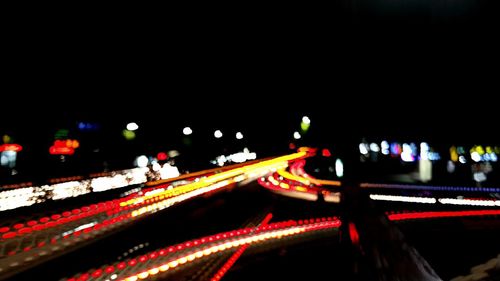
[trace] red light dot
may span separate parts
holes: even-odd
[[[126,267],[126,263],[124,262],[122,262],[118,264],[117,267],[117,268],[121,270],[125,268]]]
[[[7,239],[12,238],[16,236],[16,232],[8,232],[2,235],[3,240],[4,239]]]
[[[29,227],[24,227],[26,228],[22,228],[18,230],[19,235],[20,234],[31,233],[32,231],[33,230]]]
[[[61,216],[59,214],[55,214],[50,217],[54,220],[55,220],[59,219]]]
[[[0,233],[4,233],[9,231],[11,229],[8,227],[1,227],[0,229]]]
[[[19,223],[20,224],[16,224],[12,227],[15,229],[19,229],[24,227],[24,225]]]
[[[38,222],[33,220],[32,221],[28,221],[27,224],[29,226],[34,226],[34,225],[38,224]]]
[[[81,281],[85,281],[89,278],[89,274],[85,273],[86,274],[83,274],[76,280]]]
[[[105,272],[108,273],[112,273],[114,271],[114,267],[112,266],[108,266],[107,268],[106,266]]]
[[[97,277],[101,276],[102,272],[102,270],[100,269],[97,270],[92,273],[92,276],[97,278]]]

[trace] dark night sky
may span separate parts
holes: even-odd
[[[249,131],[263,133],[259,144],[272,145],[282,138],[287,138],[304,113],[311,117],[316,140],[327,142],[338,139],[357,140],[362,136],[423,137],[446,141],[458,138],[471,141],[479,137],[487,140],[494,138],[497,119],[495,115],[498,104],[493,102],[490,95],[499,91],[494,71],[497,67],[498,49],[494,43],[495,1],[477,1],[472,4],[461,1],[443,6],[444,1],[399,1],[397,6],[380,1],[358,1],[347,6],[345,1],[336,1],[333,8],[324,10],[320,15],[302,8],[288,12],[255,14],[239,11],[223,16],[189,10],[189,16],[177,21],[169,17],[167,22],[134,19],[125,21],[71,20],[49,24],[50,28],[29,25],[21,32],[15,32],[5,56],[0,131],[13,132],[25,140],[44,139],[55,128],[83,120],[93,120],[107,123],[116,130],[128,121],[137,120],[157,130],[166,139],[187,124],[209,130],[213,124],[225,128],[242,127]]]

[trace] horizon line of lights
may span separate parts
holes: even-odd
[[[435,204],[439,203],[444,205],[448,204],[455,205],[482,206],[500,206],[500,200],[479,198],[476,199],[472,198],[467,199],[449,198],[436,198],[432,197],[410,196],[384,195],[380,194],[370,194],[369,196],[371,200],[382,201],[405,202],[412,203],[416,203]]]
[[[251,177],[269,170],[276,170],[288,166],[288,161],[304,157],[306,157],[306,152],[299,152],[292,154],[283,156],[253,164],[226,171],[200,179],[200,181],[192,183],[173,189],[164,191],[160,193],[131,199],[127,201],[120,203],[120,206],[132,205],[142,201],[162,196],[167,197],[175,196],[201,188],[205,187],[210,184],[216,182],[238,176],[243,174]]]
[[[466,187],[444,186],[426,186],[416,185],[394,184],[389,184],[367,183],[361,183],[360,186],[362,188],[377,188],[400,189],[409,189],[424,190],[447,191],[457,191],[490,192],[500,192],[500,187]]]
[[[302,220],[290,220],[273,223],[262,226],[245,228],[203,237],[153,251],[145,254],[139,257],[132,258],[80,274],[65,280],[69,281],[86,280],[91,277],[103,279],[133,281],[153,277],[157,274],[167,272],[203,258],[209,257],[217,253],[232,251],[237,247],[249,246],[268,241],[278,240],[290,236],[295,236],[304,233],[329,229],[338,229],[341,225],[341,221],[336,217],[325,217]],[[135,271],[135,273],[126,272],[130,269]],[[140,266],[149,267],[145,269],[140,268]],[[156,263],[154,266],[150,263]]]
[[[146,174],[149,172],[149,168],[135,168],[131,169],[116,171],[111,175],[98,177],[76,181],[69,181],[46,185],[25,187],[0,191],[0,211],[5,211],[28,206],[54,200],[58,200],[76,197],[94,192],[100,192],[148,182]],[[179,171],[175,166],[165,163],[159,172],[166,170],[167,172],[161,173],[161,176],[167,178],[173,178],[179,175]]]
[[[435,198],[423,197],[414,196],[416,197],[404,196],[389,195],[375,194],[371,194],[369,195],[370,199],[380,201],[388,201],[401,202],[420,203],[433,204],[437,203]]]
[[[173,196],[164,196],[165,189],[163,185],[157,187],[143,190],[145,194],[154,194],[148,198],[140,197],[133,205],[121,203],[125,202],[129,202],[131,197],[135,197],[138,193],[131,194],[124,198],[117,199],[103,203],[95,204],[80,209],[76,209],[71,212],[65,212],[40,219],[40,224],[36,221],[31,221],[25,224],[16,224],[12,227],[0,227],[1,240],[9,240],[17,237],[21,239],[26,235],[32,233],[50,229],[51,233],[48,238],[51,245],[69,237],[76,237],[82,234],[86,235],[97,230],[106,230],[109,226],[113,226],[117,223],[126,223],[140,216],[152,214],[176,204],[199,195],[207,193],[243,180],[266,174],[288,164],[287,162],[283,163],[281,159],[290,159],[289,155],[281,157],[277,157],[277,161],[265,161],[264,165],[255,164],[249,169],[235,168],[239,172],[235,174],[231,171],[226,172],[226,175],[230,175],[234,178],[224,180],[214,181],[221,178],[219,173],[216,178],[212,177],[207,182],[215,182],[212,184],[206,184],[202,186],[192,185],[201,182],[188,183],[187,186],[192,186],[197,187],[180,193],[174,193]],[[54,234],[54,231],[58,231],[54,227],[67,226],[66,223],[73,222],[81,219],[87,219],[86,226],[84,230],[64,229],[59,231],[60,234]],[[33,249],[37,249],[49,244],[44,241],[40,243],[8,254],[13,255],[22,251],[26,252]],[[182,189],[186,185],[174,188],[170,185],[166,191],[175,191],[175,189]],[[89,225],[87,220],[93,217],[92,226]],[[290,156],[293,157],[303,157],[302,153]],[[154,189],[162,191],[155,194]],[[95,219],[96,215],[102,216]],[[68,244],[71,241],[66,240]]]
[[[136,192],[128,195],[127,197],[104,202],[103,203],[93,204],[79,208],[76,208],[69,212],[68,211],[58,214],[54,214],[49,217],[45,217],[40,219],[40,223],[46,223],[50,221],[50,217],[56,220],[70,216],[72,211],[75,214],[77,214],[89,212],[95,208],[92,206],[101,206],[108,205],[108,203],[118,204],[129,200],[138,198],[132,198],[138,193]],[[166,191],[175,191],[176,187],[171,187],[165,190],[164,185],[162,185],[155,188],[150,188],[143,190],[144,194],[148,197],[155,197],[158,199],[165,199],[165,197],[162,198],[162,193]],[[246,170],[245,176],[255,176],[255,171],[261,172],[262,167],[256,167],[254,172]],[[26,223],[18,223],[14,225],[34,225],[38,222],[32,220]],[[8,232],[10,228],[6,226],[2,226],[4,227],[0,227],[0,233]],[[143,195],[141,198],[134,203],[136,204],[144,202],[151,198],[146,198],[145,199]],[[240,181],[244,179],[240,177],[236,176],[234,181]],[[215,188],[210,188],[210,185],[203,186],[209,188],[206,190],[212,190]],[[127,204],[120,204],[120,207],[125,207]],[[16,192],[17,188],[16,190],[9,190],[10,193]],[[215,189],[219,187],[216,185]],[[226,181],[222,183],[228,183]],[[96,215],[93,212],[92,215]],[[62,184],[67,184],[67,182]],[[188,184],[182,186],[190,185]]]
[[[389,220],[394,221],[408,220],[417,219],[445,218],[454,217],[459,217],[482,216],[495,216],[500,215],[500,210],[469,210],[465,211],[435,211],[421,212],[399,213],[386,213]]]

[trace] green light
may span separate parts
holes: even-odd
[[[58,129],[60,130],[56,131],[55,135],[55,139],[66,139],[68,138],[69,130],[67,129]]]
[[[301,129],[303,133],[307,132],[309,130],[310,124],[310,123],[301,122]]]
[[[126,140],[131,140],[135,139],[136,135],[135,132],[128,130],[123,130],[122,133]]]

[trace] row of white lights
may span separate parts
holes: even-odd
[[[193,132],[193,130],[189,127],[185,127],[183,130],[183,134],[187,136],[192,134]],[[216,138],[220,138],[224,135],[223,134],[221,130],[218,130],[214,131],[214,137]],[[243,139],[243,134],[241,132],[237,132],[236,135],[236,139]]]
[[[127,124],[126,128],[130,131],[134,131],[138,129],[139,127],[136,122],[132,122],[128,124]],[[189,127],[184,127],[183,130],[183,134],[187,136],[192,134],[193,130]],[[216,138],[220,138],[224,135],[223,134],[220,130],[216,130],[214,133],[214,137]],[[304,116],[303,118],[302,116],[302,122],[306,124],[310,124],[311,122],[310,118],[308,116]],[[299,132],[295,131],[293,135],[294,139],[299,139],[301,138],[301,134]],[[243,139],[243,135],[241,132],[237,132],[236,135],[236,139]]]
[[[484,199],[486,200],[478,199],[471,199],[449,198],[438,198],[438,199],[430,197],[404,196],[387,195],[375,194],[371,194],[369,196],[372,200],[387,201],[401,202],[420,203],[435,204],[438,202],[442,204],[460,205],[479,206],[500,206],[500,200]]]

